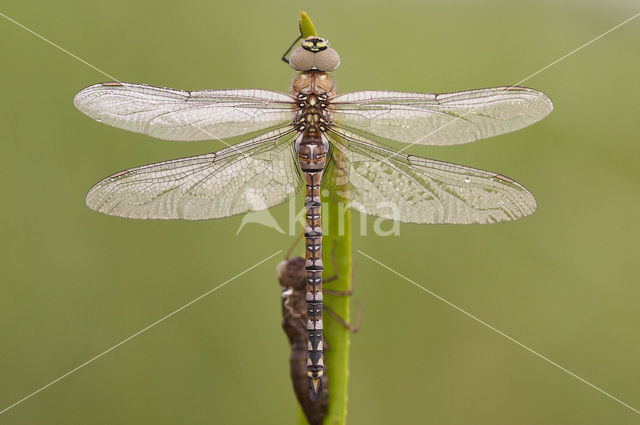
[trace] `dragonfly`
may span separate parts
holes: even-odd
[[[86,197],[87,207],[108,215],[140,219],[211,219],[241,214],[281,204],[305,187],[305,257],[307,320],[307,374],[311,400],[321,399],[324,370],[323,330],[321,193],[326,192],[343,200],[348,194],[348,206],[355,211],[401,222],[433,224],[494,223],[515,220],[533,213],[537,204],[532,194],[515,180],[500,174],[412,155],[386,146],[391,141],[414,145],[459,145],[520,129],[542,119],[554,109],[551,100],[542,92],[517,85],[438,94],[371,90],[338,94],[331,72],[340,66],[340,57],[325,38],[312,36],[301,39],[287,60],[297,74],[288,93],[256,89],[239,89],[188,91],[115,81],[91,85],[75,95],[74,104],[81,112],[102,123],[161,139],[181,141],[222,140],[243,136],[241,141],[214,152],[125,169],[106,177],[91,188]]]

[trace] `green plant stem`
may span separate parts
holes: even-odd
[[[351,220],[350,211],[344,208],[347,202],[343,197],[336,203],[335,198],[323,200],[323,216],[327,217],[323,241],[323,262],[325,269],[324,276],[332,276],[337,272],[337,279],[327,284],[324,288],[336,291],[347,291],[351,288],[352,270],[351,245]],[[346,423],[347,405],[348,367],[350,340],[350,331],[328,314],[324,314],[324,334],[329,347],[325,355],[328,378],[329,396],[329,409],[324,424],[339,425]],[[324,303],[348,323],[350,322],[350,296],[333,296],[325,293]],[[336,261],[335,269],[330,255],[334,249]]]

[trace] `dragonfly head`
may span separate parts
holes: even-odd
[[[315,36],[310,36],[304,39],[303,39],[301,43],[301,47],[305,49],[314,53],[325,50],[330,46],[328,40]]]
[[[301,45],[292,52],[289,61],[292,68],[298,71],[303,71],[316,70],[326,72],[332,71],[338,68],[340,61],[338,53],[330,47],[328,40],[315,36],[310,36],[302,40]]]

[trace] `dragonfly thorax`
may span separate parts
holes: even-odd
[[[293,122],[295,128],[299,131],[305,133],[317,133],[325,131],[332,124],[333,120],[332,111],[330,107],[329,99],[335,95],[333,79],[327,74],[323,72],[312,71],[308,71],[300,74],[293,82],[293,95],[296,99],[297,109],[295,112]]]
[[[315,71],[306,71],[300,73],[294,80],[292,86],[292,95],[299,98],[299,95],[303,95],[316,94],[322,97],[330,98],[335,95],[335,82],[331,76],[325,72]]]

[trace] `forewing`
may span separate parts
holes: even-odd
[[[224,217],[268,208],[284,202],[290,194],[297,192],[302,182],[293,149],[292,139],[296,134],[292,131],[273,131],[264,135],[213,153],[162,162],[121,171],[106,178],[94,186],[87,195],[86,203],[91,209],[110,215],[141,219],[188,219],[193,220]]]
[[[535,212],[537,202],[528,190],[510,178],[494,173],[454,164],[394,152],[362,139],[349,132],[343,132],[339,137],[331,136],[334,151],[344,155],[346,174],[350,183],[348,196],[350,208],[363,213],[404,222],[431,224],[450,224],[493,223],[518,219]],[[326,175],[326,184],[330,185],[343,174],[333,157]]]
[[[113,126],[163,139],[186,141],[222,139],[281,126],[291,122],[294,104],[290,96],[273,91],[248,89],[226,90],[184,91],[138,84],[109,82],[92,85],[79,92],[74,99],[74,104],[81,112],[98,121]]]
[[[342,94],[332,99],[331,103],[336,109],[335,115],[338,125],[366,136],[373,136],[406,143],[426,145],[449,145],[466,143],[520,129],[538,121],[550,113],[553,108],[552,102],[544,93],[525,87],[500,87],[441,94],[392,92],[388,91],[365,91]]]

